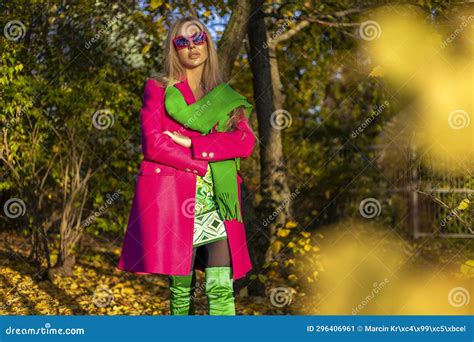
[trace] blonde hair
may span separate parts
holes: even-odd
[[[166,38],[163,65],[163,70],[154,78],[160,83],[165,86],[171,86],[184,79],[186,73],[185,69],[179,60],[177,51],[175,49],[172,42],[177,35],[182,26],[188,23],[194,24],[207,34],[207,41],[208,57],[205,63],[201,80],[204,90],[204,94],[206,94],[219,84],[223,82],[219,64],[217,50],[215,44],[211,38],[211,34],[205,25],[197,18],[193,16],[188,16],[180,18],[173,22]],[[228,122],[227,130],[231,130],[235,128],[239,122],[245,118],[245,114],[243,106],[235,109],[229,114],[230,118]]]

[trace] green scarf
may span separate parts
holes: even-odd
[[[210,133],[215,124],[218,123],[217,132],[224,132],[229,118],[229,113],[236,108],[242,106],[246,109],[245,114],[248,119],[253,107],[245,98],[233,89],[226,83],[221,83],[200,99],[191,105],[187,105],[186,101],[180,91],[174,86],[167,86],[165,92],[165,106],[169,115],[182,124],[187,127],[205,134]],[[240,158],[209,162],[218,207],[225,221],[235,219],[242,223],[238,198],[237,169],[240,170]]]

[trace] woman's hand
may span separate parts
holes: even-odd
[[[188,148],[192,146],[191,145],[192,142],[190,138],[175,131],[174,132],[164,131],[163,133],[167,134],[174,142],[178,144]]]

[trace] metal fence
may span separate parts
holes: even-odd
[[[365,185],[370,178],[369,191],[366,184],[363,188],[357,176],[346,191],[350,193],[345,202],[340,204],[338,211],[342,214],[360,216],[361,202],[366,198],[371,197],[379,201],[381,208],[380,218],[395,226],[401,226],[415,238],[427,236],[441,236],[459,238],[474,238],[473,222],[474,204],[473,176],[469,174],[462,176],[442,176],[423,155],[419,155],[414,149],[402,146],[384,145],[372,145],[361,149],[352,147],[334,148],[340,153],[342,158],[354,160],[358,154],[360,160],[364,160],[363,170],[360,174],[364,175]]]

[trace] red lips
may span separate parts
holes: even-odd
[[[194,53],[190,53],[189,56],[188,54],[189,58],[196,58],[200,56],[200,53],[196,52],[192,52]]]

